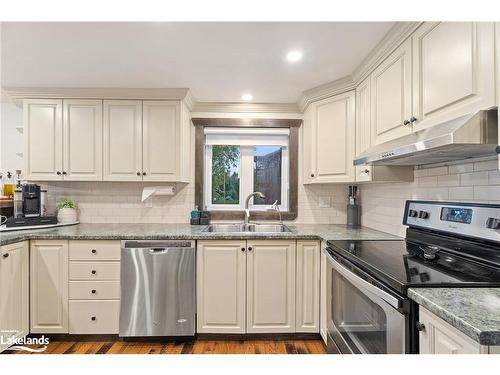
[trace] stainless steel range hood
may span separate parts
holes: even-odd
[[[354,165],[362,165],[366,164],[377,165],[396,165],[407,166],[437,163],[476,157],[483,157],[500,153],[498,134],[498,111],[496,107],[491,109],[479,111],[473,114],[463,116],[443,123],[379,145],[371,148],[354,160]]]

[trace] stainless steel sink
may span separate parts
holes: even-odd
[[[201,232],[226,233],[243,233],[247,232],[258,233],[281,233],[292,232],[287,226],[279,224],[212,224],[204,228]]]

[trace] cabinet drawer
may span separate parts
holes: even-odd
[[[120,260],[120,241],[109,241],[81,240],[69,241],[69,259],[72,260]]]
[[[115,281],[120,279],[120,262],[70,262],[69,267],[69,274],[70,280],[115,280]]]
[[[119,299],[120,297],[120,281],[69,281],[69,298],[72,299],[96,300]]]
[[[120,302],[116,300],[103,300],[99,301],[69,301],[69,334],[117,334],[119,327],[119,310]]]

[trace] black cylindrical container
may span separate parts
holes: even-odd
[[[347,207],[347,226],[352,227],[356,227],[360,226],[361,222],[361,217],[360,206],[357,204],[348,204]]]

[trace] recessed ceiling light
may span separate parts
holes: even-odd
[[[242,95],[241,98],[242,100],[246,101],[250,101],[254,98],[253,97],[251,94],[247,93],[246,93]]]
[[[301,51],[297,50],[292,50],[287,54],[286,58],[288,62],[296,62],[302,59],[303,55],[303,54]]]

